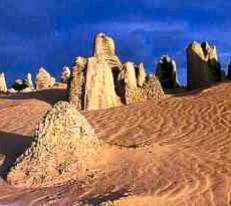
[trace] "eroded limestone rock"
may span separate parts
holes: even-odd
[[[121,83],[123,91],[121,94],[125,95],[121,98],[123,99],[125,104],[130,104],[132,103],[145,101],[149,99],[152,99],[158,101],[165,97],[165,95],[161,85],[159,81],[155,76],[156,75],[148,75],[146,76],[142,86],[139,86],[139,82],[136,74],[136,69],[133,63],[131,62],[126,62],[128,63],[124,64],[123,70],[122,70],[120,76],[119,74],[120,80],[124,83]]]
[[[92,162],[92,157],[96,155],[97,151],[101,146],[101,142],[95,135],[94,130],[85,118],[78,112],[74,106],[66,102],[58,102],[45,116],[42,121],[38,125],[34,140],[31,147],[20,157],[16,161],[15,165],[11,170],[7,178],[8,182],[15,186],[24,187],[32,187],[52,185],[55,183],[60,183],[74,178],[88,169],[88,163]]]
[[[49,88],[54,86],[55,82],[56,82],[54,77],[53,77],[42,67],[41,67],[38,72],[36,76],[35,82],[36,86],[36,90],[45,89]]]
[[[87,59],[82,57],[79,57],[75,59],[75,63],[72,69],[71,74],[70,80],[68,88],[69,92],[69,100],[71,104],[75,105],[75,107],[79,110],[83,110],[84,108],[84,100],[85,92],[86,74],[87,64],[88,60]]]
[[[116,55],[116,50],[114,40],[110,37],[103,33],[100,33],[96,35],[94,47],[94,57],[100,58],[106,60],[106,61],[111,69],[116,70],[121,70],[122,66],[122,65],[119,59]]]
[[[140,87],[142,87],[144,83],[146,78],[146,74],[145,69],[143,63],[139,64],[136,68],[137,83],[137,85]]]
[[[0,93],[3,92],[3,93],[7,92],[7,88],[6,81],[4,73],[0,73]]]
[[[209,86],[214,83],[217,82],[221,81],[221,68],[220,64],[218,60],[218,56],[217,51],[215,46],[211,45],[209,45],[206,41],[201,44],[197,42],[192,42],[187,49],[187,72],[188,88],[191,89],[196,89]]]
[[[119,105],[119,99],[116,94],[113,76],[112,72],[107,62],[102,58],[99,58],[93,57],[88,59],[88,61],[86,73],[86,82],[85,86],[84,103],[84,109],[87,110],[94,110],[98,109],[114,107]]]
[[[157,65],[156,71],[156,75],[160,81],[161,85],[165,88],[169,89],[173,89],[179,87],[179,83],[177,79],[177,68],[175,60],[171,58],[171,57],[167,55],[162,55]]]
[[[67,66],[63,67],[62,71],[61,80],[62,83],[68,83],[70,79],[71,73],[70,69],[68,68],[70,67],[65,67]]]

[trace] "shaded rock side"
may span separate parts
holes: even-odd
[[[88,63],[86,73],[86,79],[84,99],[84,109],[86,110],[90,110],[103,109],[117,106],[121,105],[118,97],[116,94],[113,76],[113,74],[107,62],[102,58],[99,58],[93,57],[88,59]]]
[[[74,105],[78,110],[83,110],[84,108],[84,101],[85,89],[86,77],[87,59],[82,57],[77,57],[75,61],[75,63],[72,69],[71,74],[70,81],[68,86],[69,94],[69,99],[70,103]]]
[[[74,106],[66,102],[58,102],[45,116],[38,126],[36,132],[34,140],[31,147],[17,160],[15,165],[11,170],[7,178],[8,182],[15,186],[24,187],[32,187],[52,185],[76,178],[82,172],[84,173],[87,169],[88,165],[92,160],[91,158],[96,155],[97,150],[101,147],[101,143],[95,135],[94,130],[85,118],[78,112]]]
[[[231,61],[228,66],[228,69],[227,78],[231,80]]]
[[[164,56],[161,56],[159,61],[157,65],[156,71],[156,75],[160,81],[160,82],[163,87],[164,88],[169,89],[173,89],[179,87],[179,83],[177,77],[177,68],[175,60],[171,58],[171,57],[167,55],[162,55]]]
[[[15,80],[12,86],[13,89],[19,92],[30,92],[34,90],[33,82],[32,81],[32,77],[30,73],[27,74],[25,79],[19,79]]]
[[[197,42],[192,42],[187,49],[187,73],[188,89],[196,89],[209,86],[214,83],[217,82],[221,81],[221,67],[219,62],[218,61],[218,57],[216,47],[212,45],[209,45],[206,41],[201,44]]]
[[[113,70],[120,70],[122,69],[122,65],[119,59],[116,55],[116,50],[114,40],[110,37],[103,33],[100,33],[96,35],[94,46],[94,57],[97,57],[105,59],[106,61]]]
[[[4,73],[0,73],[0,93],[3,92],[3,93],[7,92],[7,88],[6,81]]]
[[[55,78],[50,75],[49,72],[47,72],[44,68],[40,68],[36,76],[35,82],[36,86],[37,91],[38,90],[42,89],[46,89],[54,86],[55,82]]]

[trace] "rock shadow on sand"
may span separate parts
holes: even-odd
[[[0,162],[2,158],[1,157],[2,155],[4,158],[3,162],[4,163],[0,164],[0,177],[4,178],[5,179],[9,171],[9,170],[14,163],[18,157],[26,151],[26,149],[30,147],[32,143],[32,138],[27,136],[25,136],[18,134],[8,133],[1,131],[0,130]]]
[[[51,105],[53,105],[59,101],[64,101],[68,99],[68,93],[66,89],[45,89],[47,90],[43,90],[34,92],[23,93],[19,93],[8,95],[0,95],[0,99],[17,100],[35,99],[43,101]]]

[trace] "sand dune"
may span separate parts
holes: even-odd
[[[101,158],[92,165],[92,174],[61,185],[54,185],[53,187],[27,190],[11,188],[5,181],[0,180],[0,204],[31,205],[98,205],[106,202],[110,205],[129,206],[139,205],[148,206],[193,206],[198,205],[203,206],[227,206],[231,204],[231,83],[224,83],[202,91],[197,91],[169,97],[158,103],[151,101],[116,108],[83,113],[96,130],[98,137],[106,142],[111,146],[101,152]],[[15,157],[30,145],[30,137],[33,133],[36,123],[41,117],[52,105],[52,101],[46,101],[46,95],[41,99],[33,96],[25,98],[0,97],[0,154],[5,155],[8,162],[1,165],[2,176],[4,177],[8,167]],[[66,96],[58,93],[55,100],[62,99]]]

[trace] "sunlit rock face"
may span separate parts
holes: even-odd
[[[105,60],[100,58],[93,57],[88,59],[88,63],[87,67],[86,76],[85,93],[84,98],[84,109],[87,110],[95,110],[101,108],[108,108],[117,106],[121,105],[118,97],[116,94],[115,88],[112,71],[111,70],[108,64]]]
[[[35,82],[36,88],[36,90],[45,89],[49,88],[54,86],[56,82],[55,78],[50,75],[48,71],[46,71],[46,69],[42,67],[41,67],[38,72],[36,76]]]
[[[163,91],[158,79],[154,78],[148,79],[146,73],[143,63],[137,65],[131,62],[126,62],[123,66],[120,62],[115,53],[115,44],[113,39],[100,32],[95,38],[94,53],[93,51],[94,56],[89,58],[77,57],[71,72],[70,80],[68,88],[69,88],[69,101],[79,110],[91,110],[104,109],[119,106],[123,104],[128,104],[147,100],[147,99],[151,98],[160,100],[164,95]],[[156,97],[153,92],[156,91]]]
[[[68,83],[70,79],[71,74],[71,70],[68,68],[70,67],[64,66],[62,70],[61,78],[61,82],[64,83]]]
[[[95,39],[93,56],[96,57],[103,58],[108,64],[111,69],[116,70],[121,70],[122,66],[122,65],[119,59],[116,55],[116,49],[114,40],[110,37],[103,33],[98,33],[100,34],[97,34]]]
[[[121,89],[120,93],[122,98],[121,98],[125,104],[129,104],[139,102],[145,101],[151,99],[158,101],[159,101],[166,96],[165,95],[161,85],[159,81],[156,77],[155,75],[146,75],[145,69],[144,69],[142,65],[140,69],[140,65],[138,66],[131,62],[126,62],[123,66],[123,68],[119,76],[119,82],[120,80],[122,86],[120,87]],[[139,71],[143,71],[141,72],[143,76],[145,75],[145,77],[141,82],[140,80],[141,80]],[[142,86],[141,87],[141,83],[142,81]]]
[[[221,68],[220,64],[218,60],[218,56],[217,51],[215,46],[211,45],[206,42],[201,43],[201,44],[197,42],[192,42],[187,49],[187,73],[188,89],[196,89],[209,86],[214,83],[217,82],[221,81]]]
[[[179,83],[177,77],[177,68],[175,60],[171,58],[171,57],[167,55],[163,55],[162,57],[161,55],[159,62],[158,62],[156,70],[156,74],[161,83],[161,85],[165,88],[169,89],[173,89],[179,87]]]
[[[2,93],[3,91],[3,93],[7,92],[7,88],[6,81],[4,73],[0,73],[0,93]]]

